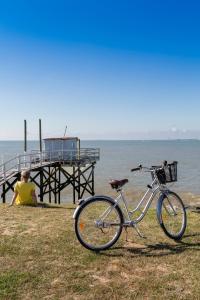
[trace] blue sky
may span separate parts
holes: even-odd
[[[38,119],[42,118],[43,137],[62,136],[66,125],[68,129],[67,134],[78,136],[82,139],[109,139],[200,138],[200,14],[200,3],[196,1],[149,1],[145,0],[131,1],[71,1],[37,1],[0,1],[0,103],[1,107],[0,130],[0,139],[23,139],[23,120],[26,119],[28,124],[28,139],[35,139],[38,135]]]

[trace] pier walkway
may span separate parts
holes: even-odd
[[[31,180],[36,184],[40,191],[38,195],[40,197],[40,201],[43,201],[43,196],[48,193],[49,195],[49,202],[51,202],[51,194],[53,193],[55,203],[60,203],[60,193],[66,186],[71,185],[73,188],[73,201],[75,202],[77,192],[78,198],[82,197],[85,191],[92,195],[94,194],[94,165],[100,158],[100,150],[97,148],[81,148],[77,150],[60,150],[51,152],[47,151],[32,151],[26,154],[16,156],[11,159],[1,163],[0,168],[0,187],[2,190],[1,197],[4,203],[6,202],[6,195],[10,190],[14,191],[14,185],[20,178],[21,171],[28,168],[35,176],[31,176]]]

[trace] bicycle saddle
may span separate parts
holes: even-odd
[[[124,179],[120,180],[112,180],[109,182],[110,184],[113,189],[117,189],[121,187],[127,183],[128,181],[128,179]]]

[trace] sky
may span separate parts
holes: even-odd
[[[0,106],[1,110],[0,125],[0,140],[23,139],[24,120],[27,120],[28,139],[38,139],[38,119],[42,120],[42,137],[58,137],[63,136],[67,125],[67,136],[77,136],[81,139],[155,139],[200,138],[200,1],[123,0],[79,1],[73,0],[37,1],[0,0]]]

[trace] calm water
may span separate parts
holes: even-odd
[[[130,172],[130,169],[139,165],[142,164],[146,166],[159,165],[164,160],[172,161],[177,159],[178,163],[178,181],[174,186],[176,190],[187,192],[191,192],[195,194],[200,194],[200,140],[176,140],[174,141],[81,141],[81,147],[85,148],[89,147],[100,148],[100,161],[97,162],[95,169],[95,189],[97,193],[103,191],[108,188],[108,181],[113,178],[118,179],[125,178],[129,178],[129,187],[141,188],[145,184],[149,183],[150,179],[149,175],[138,172],[134,174]],[[4,159],[8,159],[17,154],[23,153],[23,141],[0,141],[0,156],[4,155]],[[28,150],[32,150],[39,149],[39,143],[31,140],[28,144]]]

